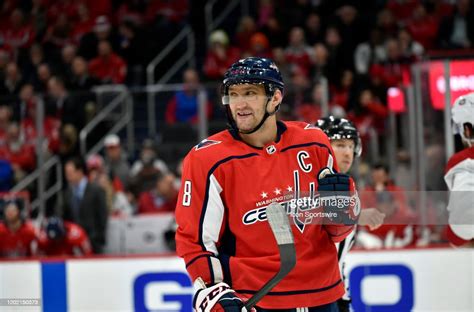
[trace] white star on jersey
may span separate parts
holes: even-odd
[[[277,188],[274,190],[274,192],[276,195],[280,195],[281,194],[281,190]]]
[[[263,192],[260,194],[262,197],[263,198],[267,198],[268,196],[269,195],[265,192]]]
[[[290,186],[289,186],[286,188],[288,192],[292,192],[293,190],[294,189]]]

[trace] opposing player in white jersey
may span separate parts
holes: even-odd
[[[356,128],[352,122],[346,119],[330,116],[325,118],[319,119],[316,125],[324,131],[330,140],[331,145],[333,149],[337,164],[341,173],[347,174],[351,168],[355,157],[360,157],[362,150],[362,146],[359,134]],[[338,300],[338,304],[340,312],[349,312],[350,300],[348,285],[348,280],[344,273],[345,257],[354,243],[356,231],[355,227],[354,230],[342,241],[336,244],[338,251],[338,257],[341,274],[345,284],[346,292],[344,296]],[[370,230],[379,227],[382,223],[385,215],[374,208],[367,208],[361,210],[358,224],[369,226]]]
[[[445,181],[450,191],[450,195],[448,207],[449,215],[448,238],[453,245],[460,246],[472,242],[474,238],[474,132],[473,128],[474,122],[474,92],[457,98],[452,109],[452,118],[456,133],[460,134],[465,148],[451,157],[447,164],[445,174]]]

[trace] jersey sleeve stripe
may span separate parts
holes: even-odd
[[[207,249],[204,240],[204,226],[209,224],[204,222],[207,214],[208,214],[209,201],[211,184],[212,182],[211,177],[216,169],[221,165],[225,163],[234,159],[242,159],[251,157],[259,155],[256,153],[252,153],[248,154],[235,156],[232,156],[225,158],[213,165],[213,166],[209,171],[208,176],[206,182],[206,188],[200,220],[199,229],[199,237],[200,241],[199,242],[203,251],[207,251]],[[214,226],[213,223],[209,225]],[[213,195],[217,195],[214,192]],[[223,212],[224,207],[222,207]],[[215,254],[217,255],[217,250]]]

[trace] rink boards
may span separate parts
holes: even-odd
[[[0,262],[0,299],[18,298],[41,299],[41,306],[31,307],[0,306],[0,310],[17,311],[146,311],[191,311],[192,287],[181,260],[173,256],[153,257],[127,257],[76,259],[61,259],[45,261],[20,261]],[[367,252],[363,251],[352,252],[348,257],[347,269],[355,311],[474,311],[474,250],[460,249],[429,248],[420,250],[378,251]]]

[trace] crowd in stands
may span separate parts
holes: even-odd
[[[116,135],[105,137],[103,153],[80,161],[78,133],[87,123],[96,104],[92,87],[104,84],[144,85],[144,68],[186,24],[199,31],[193,18],[203,5],[184,0],[34,0],[28,1],[4,0],[0,13],[0,191],[6,191],[36,168],[37,153],[60,156],[63,161],[68,186],[53,215],[58,215],[66,221],[58,221],[63,238],[68,231],[77,232],[69,222],[78,225],[89,237],[91,248],[82,248],[82,253],[101,252],[105,242],[104,230],[107,218],[174,210],[179,184],[179,168],[171,168],[159,158],[159,148],[155,140],[144,140],[137,158],[134,151],[126,151]],[[219,82],[228,66],[243,56],[259,56],[273,58],[281,71],[287,88],[280,114],[282,119],[299,119],[313,124],[321,115],[321,103],[324,98],[323,82],[327,81],[330,113],[337,116],[346,116],[356,123],[365,145],[374,129],[379,136],[384,135],[388,113],[387,90],[391,87],[402,87],[410,83],[410,65],[435,50],[460,49],[467,51],[474,49],[474,4],[469,0],[423,0],[347,1],[338,2],[301,0],[295,1],[259,0],[250,6],[250,15],[241,17],[234,29],[225,23],[206,38],[206,50],[195,54],[204,56],[196,62],[200,67],[186,69],[183,74],[184,89],[175,93],[166,104],[164,120],[167,124],[184,123],[194,124],[198,121],[197,90],[200,82]],[[38,136],[35,120],[38,105],[42,105],[45,115],[43,122],[44,143],[39,151],[36,147]],[[208,119],[215,114],[213,107],[221,100],[217,97],[207,104]],[[81,202],[94,201],[94,211],[83,211]]]

